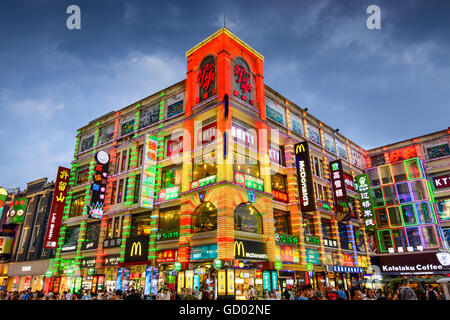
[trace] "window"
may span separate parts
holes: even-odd
[[[85,192],[86,191],[79,191],[81,192],[74,193],[72,197],[71,206],[70,210],[69,217],[76,217],[82,215],[84,202]]]
[[[128,156],[127,170],[130,170],[131,160],[132,149],[131,148],[128,150],[129,158]]]
[[[414,210],[414,206],[411,204],[409,205],[405,205],[401,207],[402,209],[402,214],[405,225],[413,225],[417,223],[417,222]]]
[[[370,185],[372,187],[381,185],[380,184],[380,180],[379,173],[377,168],[373,168],[368,170],[367,169],[367,173],[369,177]]]
[[[372,189],[372,193],[374,205],[376,207],[381,207],[385,206],[385,203],[382,188],[380,187],[378,188],[374,188]]]
[[[83,184],[88,182],[89,178],[89,164],[81,166],[80,166],[77,171],[77,175],[76,184],[78,185]]]
[[[214,150],[213,152],[199,156],[198,158],[194,158],[193,173],[193,181],[194,181],[210,176],[216,175],[217,173],[216,154]],[[181,171],[180,169],[180,173],[181,175]]]
[[[349,242],[347,225],[343,224],[339,224],[339,231],[340,241],[341,247],[342,249],[351,250],[350,244]]]
[[[275,230],[276,233],[280,233],[291,234],[290,221],[289,216],[289,212],[276,209],[274,209]]]
[[[122,151],[121,166],[120,172],[124,172],[126,167],[124,166],[126,166],[127,154],[127,150],[123,150],[125,151]]]
[[[380,248],[382,252],[387,252],[389,248],[393,248],[393,244],[391,235],[390,230],[380,230],[379,232],[378,230],[378,235],[381,248],[380,246]]]
[[[379,154],[370,157],[371,163],[371,164],[373,167],[377,167],[386,163],[385,160],[384,154]]]
[[[433,223],[433,219],[431,210],[428,202],[420,202],[422,203],[417,203],[415,204],[418,217],[421,223]]]
[[[117,185],[117,181],[113,181],[112,185],[111,196],[111,205],[115,203],[116,193]]]
[[[99,131],[99,136],[98,140],[99,142],[98,144],[100,145],[105,143],[113,139],[114,135],[114,123],[110,123],[112,124],[102,127]]]
[[[36,248],[37,242],[39,238],[40,225],[36,225],[38,226],[34,226],[33,231],[32,237],[30,243],[30,247],[29,251],[32,252],[34,252]]]
[[[86,227],[86,232],[84,241],[87,242],[91,242],[98,243],[99,236],[100,232],[100,222],[90,222],[92,223],[88,223]]]
[[[133,199],[133,204],[134,204],[138,203],[140,194],[138,193],[140,193],[141,175],[142,174],[137,174],[135,180],[134,192]]]
[[[406,228],[407,236],[409,244],[410,247],[417,248],[417,247],[422,245],[419,231],[420,230],[416,227],[412,228]]]
[[[408,184],[409,183],[406,182],[402,183],[396,184],[396,187],[398,195],[399,202],[402,204],[402,203],[411,202],[412,200],[411,195]]]
[[[425,247],[428,248],[438,247],[439,245],[435,228],[434,226],[423,226],[422,228],[421,226],[423,236],[425,243]]]
[[[258,211],[252,206],[248,204],[242,203],[237,206],[234,212],[234,220],[235,230],[263,234],[262,227],[262,219]]]
[[[395,246],[397,249],[397,251],[401,252],[407,248],[407,246],[405,234],[403,229],[393,229],[392,232],[393,239]]]
[[[82,136],[79,143],[80,147],[79,153],[87,150],[93,148],[94,145],[95,135],[92,133]]]
[[[23,230],[19,252],[23,252],[25,249],[27,243],[27,239],[29,230],[29,228],[24,228]]]
[[[303,215],[303,222],[304,234],[307,235],[315,235],[315,233],[314,220],[312,215],[304,214]]]
[[[390,165],[386,165],[384,166],[380,166],[379,168],[382,184],[388,184],[393,182],[392,171],[391,173]]]
[[[364,236],[364,235],[361,229],[357,227],[353,226],[355,236],[355,240],[356,246],[357,251],[364,252],[366,251]]]
[[[149,235],[150,233],[150,212],[143,212],[143,213],[132,215],[131,232],[131,237],[143,235]]]
[[[140,129],[148,126],[159,121],[160,106],[159,103],[157,103],[153,105],[141,110],[140,115],[139,123],[139,127]]]
[[[172,207],[168,208],[160,209],[158,226],[159,232],[168,232],[179,231],[180,225],[180,207],[178,206],[176,207]]]
[[[426,188],[422,180],[416,180],[418,181],[414,181],[410,182],[411,189],[414,197],[415,202],[416,201],[425,200],[427,199],[427,195]]]
[[[311,156],[312,170],[313,168],[312,172],[313,174],[322,178],[324,178],[324,176],[323,163],[321,159],[315,156]]]
[[[124,201],[127,201],[128,189],[129,181],[129,177],[127,177],[125,181],[124,197],[123,198]]]
[[[108,220],[106,232],[106,239],[118,238],[121,237],[121,232],[123,220],[124,216],[115,216],[117,217],[109,218]]]
[[[123,187],[124,179],[120,179],[119,182],[119,184],[117,192],[117,203],[121,203],[122,201]]]
[[[76,246],[78,242],[78,238],[80,229],[80,226],[79,225],[75,226],[67,227],[65,235],[64,245],[67,246]]]
[[[115,155],[114,172],[114,174],[117,174],[119,172],[120,156],[120,152],[117,152]]]
[[[275,190],[281,192],[286,193],[286,176],[277,173],[277,174],[272,175],[271,180],[272,190]]]
[[[259,177],[260,173],[259,168],[259,161],[255,159],[253,159],[245,155],[238,153],[235,152],[234,155],[235,155],[235,159],[234,170],[242,173],[250,175],[250,176]]]
[[[322,228],[323,237],[328,239],[332,239],[332,228],[331,221],[328,219],[321,218],[321,222]]]
[[[171,165],[173,166],[168,166],[163,168],[162,171],[162,188],[166,188],[181,184],[182,174],[182,166],[180,165]]]
[[[398,204],[398,202],[396,194],[394,185],[389,185],[391,186],[384,186],[383,189],[384,194],[386,202],[386,206],[391,205]]]
[[[313,182],[315,183],[313,183],[316,199],[324,201],[326,201],[328,200],[326,186],[325,186],[321,184]]]
[[[408,178],[410,179],[414,179],[422,177],[421,171],[418,159],[415,158],[415,159],[406,160],[405,162],[406,170],[407,168]]]
[[[206,202],[197,207],[192,216],[192,232],[194,233],[210,231],[217,229],[217,210],[215,206],[210,202]]]
[[[143,163],[143,154],[144,148],[143,144],[142,144],[138,146],[138,150],[137,154],[138,158],[138,165],[136,166],[141,167]]]
[[[177,156],[182,154],[183,150],[183,137],[182,133],[176,133],[179,131],[176,131],[169,135],[164,138],[164,157],[165,159]]]
[[[403,162],[404,161],[390,165],[392,166],[392,171],[395,181],[396,182],[403,181],[407,180],[406,170]]]
[[[402,226],[402,221],[401,219],[399,207],[395,206],[393,207],[388,207],[389,218],[391,227],[400,226]]]
[[[376,219],[377,217],[377,223],[378,227],[387,227],[389,226],[386,212],[386,208],[378,208],[380,209],[375,209]]]

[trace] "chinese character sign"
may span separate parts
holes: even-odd
[[[239,97],[252,105],[254,104],[251,93],[252,93],[252,76],[249,68],[247,62],[240,58],[237,58],[235,66],[232,72],[234,77],[235,82],[235,86],[234,95]]]
[[[216,93],[215,82],[216,77],[215,64],[215,60],[213,56],[209,56],[202,60],[198,74],[197,80],[199,87],[199,96],[197,102],[204,100]]]
[[[70,175],[70,169],[63,167],[58,167],[57,175],[50,212],[44,242],[44,248],[51,249],[56,249],[61,225],[66,197],[68,189],[68,183]]]
[[[347,202],[347,197],[345,180],[343,171],[342,166],[342,160],[336,160],[329,163],[330,167],[331,179],[334,198],[335,199],[336,211],[337,212],[345,213],[345,215],[338,215],[339,221],[340,222],[346,218],[350,212]]]
[[[141,183],[140,206],[145,208],[152,209],[153,207],[154,192],[156,172],[157,148],[157,140],[150,135],[146,136],[145,144],[143,166],[143,177]]]
[[[108,175],[109,161],[110,159],[108,154],[103,151],[98,151],[95,157],[96,162],[91,190],[92,191],[91,198],[91,202],[88,206],[88,213],[91,218],[101,219],[103,215],[103,209],[105,198],[106,187]]]
[[[7,213],[7,223],[10,224],[19,224],[23,222],[24,217],[27,205],[27,198],[17,198],[13,200],[12,200],[9,206],[9,210]]]
[[[370,191],[369,179],[367,174],[361,174],[356,177],[356,182],[358,187],[358,191],[360,195],[360,201],[362,210],[362,214],[365,224],[366,229],[376,229],[376,220],[373,207],[373,202],[372,195]]]

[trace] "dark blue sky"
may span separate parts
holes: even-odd
[[[0,0],[0,9],[0,186],[25,188],[26,182],[46,176],[54,181],[58,165],[69,166],[73,158],[76,130],[95,118],[113,110],[117,110],[156,91],[186,78],[185,52],[221,27],[225,10],[228,29],[265,56],[265,80],[267,84],[302,107],[308,107],[308,111],[366,149],[444,129],[450,125],[450,2],[402,0],[392,1],[321,1],[151,1],[87,0],[83,1],[43,0]],[[66,25],[66,7],[75,3],[81,7],[81,30],[67,30]],[[371,3],[381,7],[381,30],[366,29],[367,8]]]

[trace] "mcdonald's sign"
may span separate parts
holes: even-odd
[[[125,253],[124,262],[144,262],[148,260],[148,258],[149,236],[138,236],[134,237],[131,237],[126,240]]]
[[[266,248],[265,243],[261,242],[251,241],[247,240],[235,239],[234,244],[234,253],[235,259],[246,260],[267,260]]]
[[[297,173],[297,179],[299,194],[301,209],[302,212],[314,211],[316,208],[314,194],[312,177],[310,161],[309,152],[309,146],[307,141],[299,143],[294,146],[295,162]]]

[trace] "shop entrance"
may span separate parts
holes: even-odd
[[[236,300],[249,300],[249,292],[252,287],[255,291],[255,297],[261,296],[263,291],[263,283],[262,278],[261,271],[254,269],[236,269],[235,272],[235,286]]]

